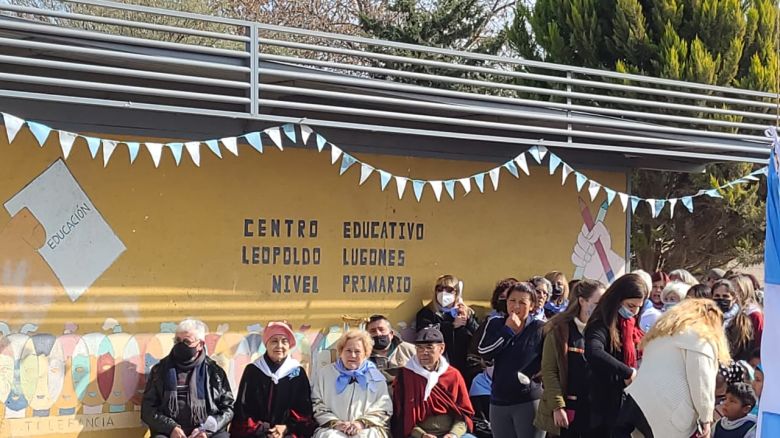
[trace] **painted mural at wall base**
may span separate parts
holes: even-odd
[[[0,136],[0,289],[0,436],[140,437],[146,433],[139,420],[140,398],[148,371],[172,348],[175,324],[186,316],[201,319],[210,327],[206,342],[209,354],[224,368],[235,390],[244,368],[263,353],[262,329],[269,320],[288,320],[296,329],[298,344],[293,353],[312,373],[331,360],[330,348],[346,327],[374,313],[386,313],[403,337],[412,337],[414,313],[431,298],[434,278],[448,272],[463,278],[466,302],[485,311],[496,280],[510,276],[523,278],[553,270],[608,281],[624,272],[625,215],[599,200],[594,201],[536,167],[530,177],[506,181],[498,192],[477,193],[439,202],[428,192],[418,204],[410,194],[400,201],[393,189],[383,192],[373,179],[358,187],[353,169],[343,176],[314,150],[289,150],[258,155],[242,148],[240,157],[203,157],[200,168],[165,155],[159,169],[143,154],[133,165],[118,149],[107,167],[77,143],[66,163],[54,144],[38,149],[29,133],[22,131],[11,146]],[[374,155],[371,159],[398,174],[427,178],[469,175],[490,166],[486,163]],[[626,185],[623,174],[596,172],[592,175],[618,189]]]

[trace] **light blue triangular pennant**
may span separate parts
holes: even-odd
[[[52,129],[45,125],[36,122],[28,121],[27,123],[29,128],[35,137],[41,147],[44,145]]]
[[[184,147],[183,143],[168,143],[167,145],[171,150],[175,160],[177,166],[180,164],[182,156],[183,147]]]
[[[218,140],[208,140],[204,142],[209,148],[217,157],[222,158],[221,151],[219,147]]]
[[[93,137],[84,137],[87,142],[90,152],[91,155],[93,159],[96,157],[101,143],[101,139]]]
[[[421,200],[422,193],[425,185],[425,181],[417,180],[412,180],[414,193],[416,198],[418,202]]]
[[[477,186],[480,192],[484,192],[484,181],[485,173],[479,173],[481,174],[474,175],[474,178]]]
[[[562,161],[556,154],[550,153],[550,156],[548,164],[549,164],[549,171],[550,175],[554,174],[557,168],[561,163]]]
[[[446,180],[448,181],[444,181],[444,185],[447,192],[451,199],[455,199],[455,181],[453,180]],[[516,167],[515,170],[516,172]]]
[[[356,159],[350,155],[345,152],[342,156],[342,161],[340,171],[340,175],[342,175],[347,171],[350,166],[356,162]]]
[[[283,125],[283,130],[285,134],[293,143],[297,142],[296,138],[296,134],[294,125],[290,124],[287,124]]]
[[[320,153],[323,149],[326,143],[326,139],[320,135],[318,134],[316,134],[316,141],[318,150]]]
[[[692,213],[694,210],[693,199],[691,196],[688,196],[681,198],[681,201],[684,206]]]
[[[134,162],[138,155],[140,148],[140,143],[136,142],[126,142],[128,149],[130,161],[131,165]]]
[[[390,173],[383,170],[378,170],[380,177],[381,186],[381,190],[384,191],[392,177]]]
[[[251,132],[244,135],[244,136],[249,144],[260,153],[263,153],[263,147],[261,139],[261,136],[259,132]]]
[[[519,178],[519,175],[517,167],[513,160],[510,160],[503,165],[515,178]],[[454,181],[452,181],[453,185],[454,187]]]
[[[640,201],[640,199],[634,196],[632,196],[630,197],[631,207],[632,213],[635,213],[637,207]]]
[[[657,199],[656,201],[655,199],[655,204],[654,217],[657,217],[663,209],[668,200],[663,199]]]
[[[604,191],[606,192],[607,198],[607,204],[609,207],[614,200],[616,195],[616,191],[613,190],[605,187],[603,187]]]
[[[715,198],[723,198],[717,189],[709,189],[711,190],[707,190],[703,193],[706,194],[708,196]]]
[[[537,146],[532,146],[534,147],[530,148],[528,152],[530,153],[530,154],[538,164],[541,164],[542,159],[541,154]]]
[[[578,172],[575,172],[577,191],[580,192],[587,180],[586,176]]]

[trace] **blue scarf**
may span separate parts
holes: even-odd
[[[336,388],[337,394],[341,394],[347,387],[350,383],[356,383],[364,390],[368,390],[372,392],[376,392],[376,386],[377,382],[385,382],[385,378],[370,360],[365,360],[361,366],[355,370],[349,370],[345,368],[341,359],[338,359],[334,365],[339,374],[336,380]]]
[[[544,309],[549,311],[554,314],[557,314],[563,312],[567,308],[569,303],[568,300],[563,300],[560,305],[556,305],[553,301],[549,301],[544,305]]]

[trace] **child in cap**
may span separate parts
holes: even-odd
[[[756,426],[757,420],[754,415],[750,415],[750,412],[757,403],[757,399],[752,387],[748,384],[744,383],[734,383],[729,386],[726,392],[726,397],[722,407],[724,417],[716,422],[712,438],[755,438],[756,434]]]

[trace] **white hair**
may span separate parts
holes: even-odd
[[[194,333],[198,340],[205,341],[205,338],[207,329],[206,324],[199,320],[193,319],[185,319],[178,324],[176,328],[176,333],[183,332],[189,332]]]
[[[671,295],[675,295],[679,298],[678,302],[680,302],[686,298],[687,293],[691,286],[683,282],[679,281],[674,281],[667,284],[664,288],[661,293],[661,299],[664,304],[668,303],[668,297]]]
[[[643,270],[636,270],[631,272],[631,274],[634,274],[639,276],[644,281],[647,286],[647,288],[648,294],[652,289],[652,278],[649,273]]]
[[[693,286],[699,284],[699,281],[688,271],[684,269],[678,269],[670,272],[669,275],[671,277],[678,277],[680,281],[689,285],[689,286]]]

